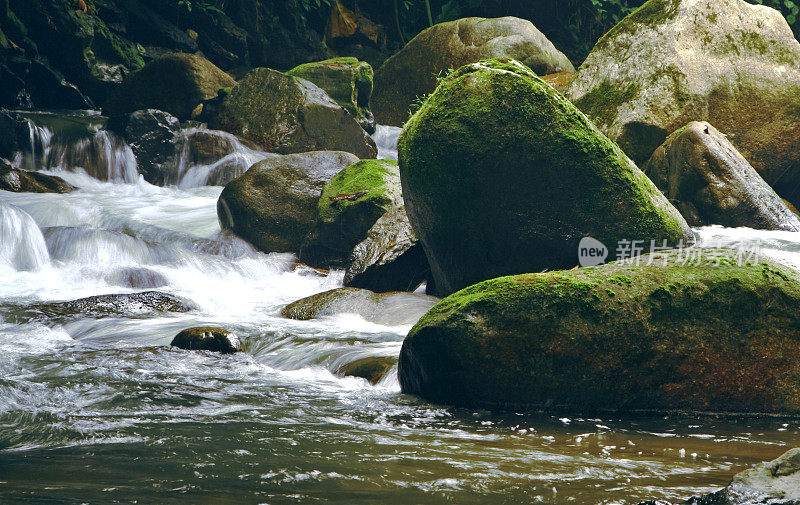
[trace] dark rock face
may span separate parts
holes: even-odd
[[[4,163],[0,162],[0,190],[15,192],[50,193],[68,193],[77,189],[59,177],[47,175],[35,172],[30,172],[14,168]]]
[[[246,172],[229,183],[220,196],[217,207],[218,216],[223,230],[230,230],[263,252],[299,252],[307,235],[314,228],[319,196],[325,184],[344,168],[358,161],[357,157],[349,153],[334,151],[317,151],[270,158],[256,164]]]
[[[28,121],[20,115],[6,110],[0,110],[0,157],[9,160],[18,152],[31,148],[31,131]]]
[[[588,235],[604,243],[614,255],[617,242],[624,239],[675,243],[692,240],[692,232],[679,213],[644,174],[574,106],[526,68],[514,60],[498,59],[465,66],[446,78],[405,125],[398,144],[400,170],[406,211],[415,232],[425,248],[438,294],[445,295],[485,279],[512,274],[573,267],[578,264],[579,241]]]
[[[235,85],[233,78],[204,58],[192,54],[176,53],[160,57],[150,62],[143,68],[127,77],[118,88],[113,91],[103,107],[103,113],[110,116],[128,113],[143,109],[158,109],[169,113],[182,120],[190,119],[194,110],[204,101],[216,97],[221,89]]]
[[[210,127],[228,132],[255,142],[267,151],[286,154],[320,150],[336,150],[350,152],[361,158],[375,158],[377,151],[375,143],[356,121],[355,117],[338,104],[320,88],[309,81],[289,76],[271,69],[259,68],[249,73],[211,107],[206,118]]]
[[[654,153],[650,160],[642,167],[645,173],[677,208],[691,226],[718,224],[729,227],[746,227],[761,229],[800,231],[800,221],[796,216],[727,139],[724,135],[707,122],[692,122],[669,137]]]
[[[183,330],[175,336],[170,345],[181,349],[190,350],[204,350],[217,352],[228,354],[243,351],[243,347],[237,336],[231,332],[225,329],[210,327],[196,327]]]
[[[301,299],[286,306],[281,313],[285,317],[298,320],[306,320],[346,313],[358,314],[366,320],[375,323],[393,326],[413,324],[439,300],[430,296],[407,293],[388,293],[378,294],[365,289],[351,288],[339,288]]]
[[[171,312],[189,312],[194,308],[190,303],[177,297],[156,291],[146,291],[142,293],[102,295],[89,297],[71,301],[62,302],[40,303],[25,306],[17,305],[9,305],[0,307],[0,312],[6,321],[16,324],[21,324],[32,321],[39,321],[56,324],[61,324],[75,319],[87,317],[112,317],[116,316],[133,317],[151,317],[155,315]]]
[[[590,268],[503,277],[473,285],[444,299],[421,318],[404,341],[399,360],[399,378],[402,390],[438,402],[474,406],[541,408],[545,406],[584,413],[604,411],[702,411],[800,413],[797,367],[800,351],[800,316],[795,308],[800,301],[800,274],[787,267],[763,260],[748,261],[733,250],[705,250],[687,262],[685,250],[642,257],[640,262],[616,263]]]
[[[159,110],[147,109],[127,114],[111,117],[107,124],[107,129],[116,133],[128,142],[137,160],[137,169],[149,183],[156,185],[163,185],[177,182],[177,159],[176,144],[179,140],[180,126],[178,119],[168,113]]]

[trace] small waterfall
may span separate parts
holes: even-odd
[[[377,125],[376,130],[372,137],[376,144],[378,149],[378,159],[387,159],[396,160],[398,159],[397,144],[399,136],[402,131],[402,128],[391,126],[381,125]]]
[[[41,230],[31,216],[17,207],[0,203],[0,265],[6,265],[18,271],[30,271],[37,270],[49,262],[49,256],[47,246]]]
[[[122,182],[135,182],[138,178],[136,159],[130,147],[112,132],[100,129],[98,125],[93,125],[81,136],[77,137],[52,131],[49,127],[35,124],[33,120],[27,118],[30,134],[30,150],[16,154],[14,161],[15,165],[30,171],[45,170],[83,171],[97,179]]]
[[[182,130],[181,149],[178,164],[179,181],[178,186],[185,189],[207,185],[214,185],[223,186],[246,171],[254,164],[266,158],[278,155],[255,150],[243,145],[240,139],[230,133],[202,128],[191,128]]]

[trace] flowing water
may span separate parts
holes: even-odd
[[[222,187],[186,184],[162,189],[117,172],[102,181],[75,167],[57,173],[81,189],[68,195],[0,193],[0,311],[8,320],[0,319],[0,503],[280,504],[297,503],[386,504],[487,503],[636,503],[645,499],[679,499],[724,485],[736,471],[800,445],[800,419],[657,416],[629,418],[568,418],[552,415],[448,408],[400,393],[395,371],[374,386],[359,378],[336,377],[337,366],[368,356],[397,356],[408,326],[380,326],[348,314],[303,322],[284,319],[278,313],[290,301],[342,285],[342,272],[326,275],[296,266],[290,254],[258,254],[247,243],[220,234],[215,207]],[[196,309],[184,314],[95,316],[79,314],[60,320],[10,318],[2,309],[103,294],[135,292],[133,277],[192,303]],[[800,234],[711,227],[697,231],[706,244],[729,245],[756,238],[764,250],[800,267]],[[237,332],[247,352],[230,356],[173,349],[168,344],[178,331],[196,325],[217,325]],[[378,129],[382,155],[390,156],[397,129]]]

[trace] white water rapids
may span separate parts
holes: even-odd
[[[362,379],[334,376],[337,365],[368,356],[396,356],[409,326],[387,327],[345,314],[309,321],[289,321],[278,314],[288,302],[341,285],[342,272],[322,276],[309,269],[295,267],[292,255],[258,253],[242,240],[220,235],[215,206],[222,187],[201,185],[208,167],[184,166],[182,183],[168,188],[150,185],[115,161],[126,157],[126,146],[117,143],[105,160],[110,181],[101,181],[75,166],[47,166],[80,190],[67,195],[0,193],[0,308],[154,289],[184,298],[197,308],[187,313],[156,316],[77,317],[64,321],[0,322],[0,503],[311,503],[635,503],[647,499],[678,499],[723,485],[735,471],[783,452],[787,446],[800,444],[800,424],[797,419],[723,420],[711,418],[582,419],[444,408],[401,394],[393,373],[374,387]],[[761,250],[800,267],[800,234],[711,227],[697,230],[707,244],[726,247],[760,239]],[[178,330],[197,325],[221,326],[237,332],[247,351],[233,357],[171,349],[169,343]],[[382,156],[394,156],[397,130],[380,127],[376,135]],[[234,153],[252,163],[253,150]]]

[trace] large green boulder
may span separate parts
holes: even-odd
[[[406,209],[409,219],[428,256],[438,295],[446,295],[479,281],[504,275],[572,267],[578,264],[578,244],[583,237],[591,236],[606,245],[613,260],[617,243],[623,239],[672,244],[693,238],[690,229],[679,213],[627,156],[567,100],[520,63],[513,60],[497,59],[461,67],[444,81],[405,126],[398,143],[399,161]]]
[[[404,341],[399,360],[399,377],[402,390],[439,402],[468,405],[548,407],[574,409],[585,412],[609,410],[664,410],[800,413],[800,276],[796,271],[764,259],[754,251],[685,249],[641,257],[639,262],[616,263],[573,270],[511,276],[485,281],[445,298],[420,319]]]
[[[104,115],[115,115],[128,113],[143,109],[155,109],[167,112],[182,120],[190,119],[194,110],[204,101],[216,97],[221,89],[233,86],[235,82],[232,77],[201,56],[183,53],[176,53],[163,56],[152,61],[140,70],[128,76],[120,86],[112,92],[103,108]]]
[[[413,104],[436,89],[438,78],[448,71],[480,60],[498,57],[514,58],[526,65],[539,75],[575,70],[568,58],[554,47],[552,43],[529,21],[514,17],[506,17],[489,19],[472,17],[438,24],[422,32],[413,39],[400,51],[387,60],[375,73],[372,109],[378,124],[402,126],[407,119]]]
[[[324,186],[338,173],[359,160],[354,154],[337,151],[320,151],[280,156],[266,159],[252,166],[244,173],[226,185],[221,194],[216,207],[222,230],[230,230],[263,252],[299,252],[307,236],[315,226],[319,196]]]
[[[375,133],[375,120],[369,109],[369,103],[373,88],[373,69],[369,63],[361,61],[354,57],[340,57],[322,61],[302,64],[287,72],[288,75],[305,79],[313,83],[322,89],[337,103],[353,115],[368,133]]]
[[[319,87],[307,80],[294,77],[266,68],[258,68],[249,73],[220,100],[207,115],[209,127],[226,131],[257,143],[268,151],[287,154],[319,150],[339,150],[353,153],[360,158],[375,158],[377,151],[374,141],[361,127],[353,116],[338,104]]]
[[[796,203],[800,198],[800,46],[786,21],[778,11],[761,5],[752,5],[742,0],[650,0],[600,39],[579,70],[566,95],[637,163],[644,163],[669,134],[691,121],[707,121],[726,134],[731,142],[773,188],[782,196]]]

